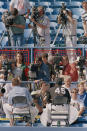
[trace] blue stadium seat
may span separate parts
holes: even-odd
[[[80,8],[82,4],[81,2],[77,1],[71,1],[69,4],[69,6],[75,7],[79,7]]]
[[[81,28],[82,30],[83,27],[82,22],[78,22],[77,27],[77,28]]]
[[[58,15],[60,10],[61,9],[55,8],[52,13],[52,15]]]
[[[55,31],[57,28],[58,24],[55,22],[50,22],[50,26],[51,30]]]
[[[81,8],[74,8],[72,9],[73,15],[81,16],[84,10]]]
[[[0,8],[4,5],[4,4],[5,3],[0,1]]]
[[[0,15],[4,14],[2,13],[4,12],[8,9],[0,8]]]
[[[0,46],[2,46],[3,47],[8,45],[8,37],[6,36],[4,36],[4,40],[3,38],[2,43],[0,43],[1,45]]]
[[[50,15],[48,16],[51,22],[54,21],[56,22],[57,20],[57,15]]]
[[[3,22],[0,22],[0,33],[1,33],[6,30],[5,26]]]
[[[32,29],[25,29],[24,32],[24,36],[26,39],[30,37],[34,37],[32,35]]]
[[[47,8],[49,8],[50,5],[51,7],[51,3],[49,2],[39,2],[38,4]]]
[[[31,7],[34,6],[35,6],[35,2],[29,2]]]
[[[3,4],[2,8],[7,9],[8,9],[8,3],[6,2],[4,2],[4,6]]]
[[[46,11],[46,15],[47,13],[51,15],[53,11],[53,9],[51,8],[46,8],[45,13]]]

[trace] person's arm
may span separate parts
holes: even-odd
[[[84,111],[84,107],[81,107],[79,113],[78,111],[78,116],[81,116]]]
[[[58,24],[59,24],[63,23],[61,21],[61,16],[59,14],[57,18],[58,20]]]
[[[78,116],[81,116],[84,111],[85,107],[84,108],[84,103],[79,101],[79,105],[80,109],[78,113]]]
[[[9,5],[9,10],[12,11],[14,7],[14,0],[11,0],[10,4]]]
[[[85,36],[87,37],[87,25],[85,20],[84,19],[83,23],[84,35]]]
[[[12,26],[23,29],[25,29],[25,25],[15,24],[12,25]]]

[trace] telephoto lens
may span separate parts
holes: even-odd
[[[3,87],[0,92],[3,94],[5,93],[5,89]]]

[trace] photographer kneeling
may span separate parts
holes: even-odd
[[[14,16],[13,23],[14,24],[9,25],[9,32],[10,36],[11,46],[20,46],[24,45],[24,33],[25,25],[25,21],[23,16],[18,15],[18,11],[15,7],[11,12],[11,15]]]
[[[71,63],[76,60],[76,53],[74,49],[72,48],[76,47],[77,43],[76,31],[77,25],[77,20],[72,17],[72,13],[71,10],[67,9],[63,8],[65,9],[62,9],[62,14],[59,14],[58,17],[58,24],[62,24],[63,29],[64,27],[64,31],[63,34],[64,32],[63,36],[64,34],[66,41],[66,47],[71,47],[72,49],[67,50],[67,54],[69,59],[70,64]]]
[[[31,18],[31,21],[35,24],[36,24],[37,33],[39,34],[37,34],[39,39],[39,42],[37,46],[42,47],[50,47],[50,44],[51,40],[49,30],[50,32],[50,23],[49,18],[45,15],[44,10],[45,9],[41,6],[40,6],[36,9],[38,9],[38,20],[36,20],[33,18]]]

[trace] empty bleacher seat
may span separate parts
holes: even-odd
[[[74,14],[78,16],[81,16],[84,10],[81,8],[74,8],[76,9],[73,8],[72,10],[73,14],[74,16]]]
[[[2,46],[3,47],[8,45],[8,37],[6,36],[5,35],[1,43],[0,42],[0,46]],[[0,38],[1,38],[1,37],[0,36]]]
[[[6,30],[5,26],[3,22],[0,22],[0,33],[1,33],[5,30]]]
[[[61,9],[55,8],[52,13],[52,15],[58,15],[60,10]]]
[[[48,6],[48,9],[51,4],[50,2],[39,2],[38,4],[47,8]]]
[[[1,8],[4,4],[5,3],[0,1],[0,6]]]
[[[32,29],[25,29],[24,32],[24,36],[26,39],[30,37],[32,37]]]
[[[51,21],[56,21],[57,19],[57,15],[50,15],[48,16],[50,20]]]
[[[1,15],[8,9],[1,8],[0,9],[0,15]]]
[[[35,2],[29,2],[31,7],[34,6],[35,6]]]
[[[55,31],[57,27],[57,23],[55,22],[50,22],[50,28]]]
[[[51,14],[49,15],[51,15],[53,11],[53,9],[51,8],[46,8],[45,12],[46,12],[47,15]]]
[[[71,1],[69,4],[69,6],[76,7],[81,7],[82,3],[79,1]]]

